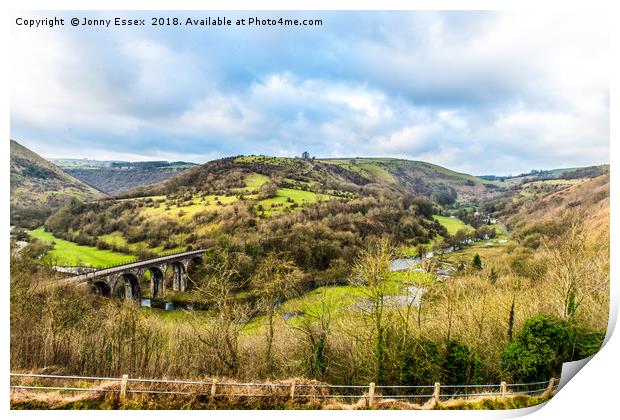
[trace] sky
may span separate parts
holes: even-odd
[[[14,16],[39,19],[49,17],[107,19],[117,17],[146,18],[147,26],[134,28],[65,26],[31,28],[12,26],[11,101],[11,137],[47,158],[86,158],[102,160],[181,160],[201,163],[222,157],[245,154],[299,156],[304,150],[317,157],[394,157],[426,161],[471,174],[516,174],[533,170],[609,163],[609,30],[605,16],[589,12],[244,12],[144,12],[76,12],[19,13]],[[322,19],[322,26],[277,27],[224,27],[150,26],[150,16],[188,18],[225,17],[233,19],[253,17]]]

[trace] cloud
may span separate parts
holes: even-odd
[[[50,157],[70,157],[190,160],[203,161],[229,155],[255,153],[297,155],[306,149],[316,156],[394,156],[422,160],[477,174],[519,172],[543,168],[595,164],[609,161],[609,51],[607,21],[595,13],[395,12],[320,13],[325,22],[322,28],[214,29],[206,31],[172,27],[170,31],[128,30],[95,31],[82,28],[57,28],[53,30],[14,30],[12,59],[11,136]]]

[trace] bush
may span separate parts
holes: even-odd
[[[594,355],[600,349],[603,343],[605,335],[605,331],[594,331],[586,329],[577,330],[575,342],[574,351],[571,360],[578,360],[583,359]]]
[[[539,315],[527,320],[513,342],[508,345],[503,352],[501,358],[502,369],[516,381],[522,382],[547,380],[552,375],[557,377],[561,371],[562,363],[571,360],[572,346],[574,342],[575,334],[574,329],[564,320],[551,316]]]
[[[470,384],[483,383],[485,378],[484,364],[481,358],[474,352],[465,345],[455,340],[450,340],[447,346],[446,355],[443,364],[444,375],[443,382],[449,384]]]
[[[417,198],[413,200],[413,204],[417,207],[418,212],[428,219],[432,218],[433,210],[433,203],[430,201],[426,199],[422,198]]]
[[[441,358],[436,344],[429,340],[420,339],[418,340],[408,340],[407,345],[399,352],[396,366],[399,384],[408,385],[416,385],[429,383],[439,381],[441,376]]]

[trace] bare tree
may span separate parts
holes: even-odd
[[[362,308],[366,315],[372,321],[373,327],[375,370],[375,378],[378,383],[382,383],[384,378],[385,342],[386,323],[385,318],[385,297],[388,291],[387,287],[390,271],[390,263],[394,255],[394,249],[387,239],[381,239],[370,244],[366,249],[361,251],[354,264],[350,283],[358,288],[369,307]]]
[[[330,308],[326,298],[326,292],[322,291],[320,303],[320,309],[316,310],[308,304],[303,310],[305,314],[299,325],[293,325],[293,328],[303,333],[308,347],[308,354],[306,362],[309,374],[321,380],[324,380],[330,363],[330,359],[328,355],[328,343],[332,319]]]
[[[233,297],[233,293],[242,287],[245,283],[240,276],[236,259],[228,250],[220,250],[213,253],[207,261],[203,276],[196,281],[196,293],[208,302],[213,316],[208,322],[193,320],[191,324],[197,334],[199,340],[213,351],[217,357],[227,369],[230,374],[237,374],[239,367],[239,336],[244,327],[251,320],[249,306],[238,302]]]
[[[569,226],[561,236],[553,241],[543,240],[544,257],[546,261],[547,275],[553,284],[557,294],[561,300],[561,316],[568,319],[574,318],[584,301],[595,297],[596,293],[606,288],[609,283],[609,269],[604,255],[608,255],[609,249],[609,236],[604,240],[594,240],[589,237],[587,228],[579,215],[573,215],[567,218]]]
[[[272,252],[266,256],[264,260],[260,263],[250,281],[252,288],[256,291],[257,303],[258,308],[266,312],[268,326],[266,340],[266,355],[267,367],[270,374],[273,373],[274,367],[273,359],[274,319],[277,307],[283,302],[299,293],[303,274],[301,270],[290,260],[283,253]]]

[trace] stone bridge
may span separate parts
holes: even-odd
[[[164,291],[165,283],[165,275],[168,268],[172,267],[172,288],[176,291],[185,291],[187,287],[187,275],[190,265],[202,263],[205,250],[197,250],[168,255],[98,270],[70,278],[66,281],[79,284],[84,283],[89,284],[97,294],[104,296],[123,296],[127,299],[140,299],[142,294],[140,285],[146,272],[150,272],[150,289],[153,298],[161,297]]]

